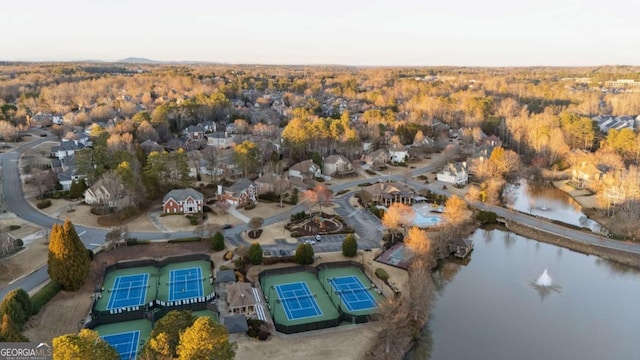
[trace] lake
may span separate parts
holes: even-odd
[[[507,232],[478,230],[472,236],[475,246],[470,263],[466,266],[451,264],[445,266],[439,274],[443,284],[437,298],[430,322],[416,346],[409,355],[409,359],[456,360],[471,359],[477,360],[520,359],[581,359],[640,359],[640,273],[634,269],[551,245],[524,238]],[[535,282],[546,268],[551,277],[554,289],[536,289]]]

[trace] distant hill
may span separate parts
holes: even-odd
[[[159,64],[163,63],[162,61],[158,61],[145,58],[133,57],[127,57],[127,58],[115,61],[118,63],[124,63],[143,64]]]

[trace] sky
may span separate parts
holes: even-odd
[[[640,4],[635,0],[344,0],[307,1],[303,0],[241,1],[195,0],[168,1],[112,0],[33,0],[6,2],[0,15],[0,60],[40,61],[119,60],[130,56],[166,61],[200,61],[259,64],[332,64],[378,66],[434,66],[441,65],[464,66],[539,66],[640,65]]]

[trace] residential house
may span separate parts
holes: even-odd
[[[242,314],[248,317],[254,317],[256,313],[256,306],[260,299],[259,295],[256,293],[254,294],[255,290],[250,283],[244,282],[238,282],[227,285],[226,290],[227,290],[226,301],[228,306],[228,310],[233,314]]]
[[[284,182],[284,187],[285,189],[288,182],[290,186],[290,180],[284,176],[271,173],[266,174],[262,174],[259,178],[255,180],[255,185],[257,186],[257,190],[258,194],[262,194],[270,192],[274,192],[276,189],[276,184],[281,181]]]
[[[468,183],[468,178],[467,165],[465,161],[460,163],[451,163],[447,164],[444,168],[437,173],[437,180],[453,184],[457,186],[461,186]]]
[[[205,131],[203,127],[199,125],[194,126],[192,125],[186,128],[183,132],[187,137],[188,139],[193,140],[199,140],[204,139],[204,133]]]
[[[615,117],[608,115],[600,115],[591,119],[596,122],[596,124],[601,131],[606,134],[612,129],[620,130],[624,128],[629,128],[634,129],[635,125],[635,119],[630,116],[621,116]]]
[[[257,198],[257,188],[254,182],[246,178],[242,178],[237,180],[234,184],[227,188],[223,190],[221,194],[218,194],[218,201],[226,201],[233,205],[237,207],[241,207],[249,203],[255,202]]]
[[[232,147],[234,140],[234,136],[228,136],[227,132],[222,133],[212,133],[207,135],[207,145],[215,147],[219,149],[226,149]]]
[[[386,149],[379,149],[363,156],[363,161],[367,164],[372,167],[378,167],[386,165],[389,160],[389,151]]]
[[[124,194],[124,191],[117,191],[113,195],[114,189],[108,190],[102,178],[84,192],[84,200],[86,204],[93,205],[105,205],[110,208],[113,208],[118,210],[122,209],[129,204],[130,199]]]
[[[159,144],[155,141],[150,140],[146,140],[140,144],[140,149],[142,149],[146,154],[156,151],[156,152],[160,152],[164,151],[164,148]]]
[[[201,212],[203,209],[204,196],[199,192],[191,188],[185,189],[176,189],[172,190],[165,195],[163,199],[163,213],[169,214],[170,213],[177,213],[192,214]]]
[[[62,160],[63,158],[74,156],[75,152],[85,147],[81,144],[77,144],[73,141],[64,140],[57,146],[53,146],[51,149],[51,156]]]
[[[393,203],[397,202],[409,205],[412,204],[415,196],[415,191],[409,187],[396,182],[382,182],[373,184],[363,188],[371,197],[372,202],[387,207]]]
[[[60,160],[61,168],[56,170],[58,181],[62,187],[63,190],[69,190],[73,182],[77,182],[82,179],[86,179],[86,174],[82,174],[78,172],[75,166],[75,156],[69,156]]]
[[[50,114],[45,114],[39,113],[33,116],[32,116],[29,122],[30,126],[36,128],[41,128],[52,125],[53,121],[53,116]]]
[[[409,151],[403,146],[394,146],[389,149],[389,160],[394,163],[406,163],[409,158]]]
[[[324,159],[323,168],[323,173],[326,175],[333,175],[341,173],[348,173],[354,171],[351,162],[345,157],[341,155],[331,155]]]
[[[289,177],[298,179],[304,182],[308,182],[306,181],[318,177],[322,177],[322,170],[319,165],[315,164],[312,160],[304,160],[304,161],[297,163],[290,167],[289,172]]]
[[[594,165],[583,160],[579,165],[574,166],[572,170],[572,183],[578,187],[582,189],[586,188],[596,190],[600,182],[603,172]]]

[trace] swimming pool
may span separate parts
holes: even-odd
[[[430,227],[438,225],[442,220],[440,215],[437,215],[431,212],[434,208],[430,205],[417,205],[412,207],[415,212],[415,216],[412,222],[412,225],[420,227]]]

